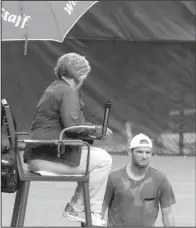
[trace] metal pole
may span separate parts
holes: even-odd
[[[184,94],[181,88],[180,99],[180,121],[179,125],[180,123],[179,130],[179,153],[180,155],[184,155]]]

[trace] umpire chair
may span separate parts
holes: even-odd
[[[12,146],[14,149],[17,166],[17,170],[19,175],[20,183],[20,188],[17,190],[15,200],[14,206],[11,223],[11,227],[23,227],[25,218],[27,204],[29,192],[30,184],[32,181],[49,182],[54,182],[58,181],[65,182],[81,182],[83,189],[83,193],[85,206],[85,210],[86,224],[88,227],[92,227],[91,211],[90,207],[89,188],[89,169],[90,149],[90,145],[86,141],[73,139],[63,139],[63,136],[67,129],[63,129],[60,136],[59,140],[29,140],[31,139],[18,140],[19,136],[24,135],[28,135],[28,133],[18,132],[16,130],[14,123],[13,115],[11,111],[10,107],[5,99],[3,99],[2,102],[4,106],[5,110],[5,118],[7,118],[7,124],[9,129],[10,135],[9,135]],[[87,156],[86,167],[85,171],[83,174],[60,176],[41,176],[37,174],[33,173],[24,168],[23,160],[21,154],[25,147],[27,143],[54,144],[58,146],[60,145],[86,146],[88,150]],[[58,151],[58,155],[61,153]]]

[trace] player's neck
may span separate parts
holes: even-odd
[[[129,164],[127,167],[127,171],[129,176],[133,179],[135,180],[139,180],[146,176],[146,174],[148,170],[148,166],[143,168],[141,168],[133,164]]]

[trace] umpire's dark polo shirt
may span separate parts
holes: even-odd
[[[36,108],[32,124],[30,128],[30,139],[59,139],[59,136],[62,129],[67,127],[84,124],[84,121],[80,98],[78,93],[76,89],[71,87],[67,82],[62,79],[57,79],[46,89],[39,102]],[[27,147],[24,153],[24,162],[27,162],[29,159],[44,158],[45,155],[53,157],[57,155],[57,147],[54,145],[34,145],[32,144]],[[79,148],[75,146],[76,147],[68,147],[66,150],[65,157],[61,158],[67,163],[74,166],[78,166],[80,162],[81,152],[79,152]]]

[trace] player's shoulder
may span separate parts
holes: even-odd
[[[122,175],[122,173],[124,173],[126,169],[127,166],[122,166],[122,167],[114,169],[111,171],[109,177],[110,175],[110,179],[111,178],[121,177]]]
[[[159,179],[163,180],[165,178],[166,174],[166,173],[154,167],[150,167],[150,174],[153,179]]]

